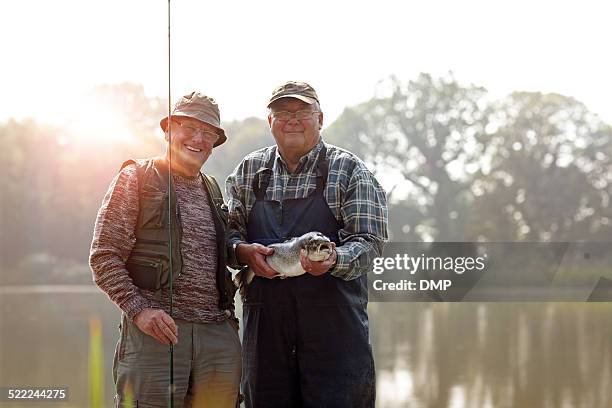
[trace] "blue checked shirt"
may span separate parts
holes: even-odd
[[[255,201],[252,183],[255,173],[268,162],[271,154],[276,154],[265,199],[280,201],[288,199],[304,198],[310,196],[316,188],[316,162],[321,148],[326,145],[329,168],[329,174],[324,192],[324,196],[332,213],[343,226],[339,233],[340,245],[336,247],[337,255],[336,265],[329,271],[332,275],[345,280],[352,280],[368,272],[375,257],[381,256],[384,241],[388,240],[387,225],[388,214],[385,192],[363,162],[353,154],[341,148],[327,144],[321,139],[311,151],[301,158],[295,172],[290,174],[284,160],[273,146],[258,150],[246,156],[226,181],[226,192],[229,199],[229,210],[228,241],[231,266],[238,266],[233,249],[233,244],[247,241],[247,220]]]

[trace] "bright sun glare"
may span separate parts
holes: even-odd
[[[76,106],[75,109],[66,120],[66,128],[68,131],[68,137],[76,143],[81,143],[86,141],[89,144],[111,144],[119,142],[127,143],[136,142],[136,138],[131,131],[124,115],[108,104],[101,101],[94,96],[90,96],[83,99],[82,103]]]

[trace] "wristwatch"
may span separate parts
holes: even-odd
[[[238,246],[239,245],[244,243],[245,244],[247,243],[244,241],[237,241],[232,244],[232,255],[233,259],[237,265],[245,265],[242,263],[238,261],[236,251]]]

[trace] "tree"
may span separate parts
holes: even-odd
[[[164,148],[158,121],[166,114],[160,98],[147,98],[141,85],[131,84],[97,86],[83,103],[85,113],[93,106],[105,113],[98,116],[87,114],[86,127],[61,128],[42,125],[31,120],[21,122],[11,121],[0,125],[0,138],[4,147],[0,152],[0,157],[5,167],[5,177],[0,179],[0,267],[3,271],[2,283],[91,282],[87,261],[96,213],[111,180],[118,172],[122,163],[128,159],[163,154]],[[260,119],[250,118],[243,121],[228,122],[224,126],[230,142],[217,148],[203,169],[216,175],[221,185],[243,156],[254,150],[274,143],[266,122]],[[111,133],[123,129],[133,137],[119,138]],[[113,126],[103,126],[106,119],[113,121]]]
[[[140,84],[126,82],[119,84],[111,84],[99,85],[92,90],[90,95],[97,105],[101,105],[119,117],[121,124],[138,140],[140,149],[151,150],[151,154],[155,154],[160,147],[160,140],[153,137],[160,128],[159,121],[168,114],[167,100],[157,97],[150,97],[145,94],[144,87]]]
[[[490,164],[481,168],[472,189],[476,197],[475,209],[483,218],[483,222],[473,224],[473,234],[490,239],[540,241],[606,240],[612,237],[612,215],[610,203],[612,128],[604,123],[581,103],[567,96],[534,92],[517,92],[496,103],[490,113],[486,134],[481,135],[479,142],[484,148],[483,155]]]
[[[422,73],[417,79],[404,85],[393,77],[382,85],[380,95],[363,104],[345,110],[327,132],[328,140],[354,151],[374,168],[380,179],[396,179],[389,194],[391,227],[394,240],[477,241],[540,241],[607,240],[612,237],[612,213],[610,205],[610,186],[612,182],[612,129],[578,101],[563,95],[517,92],[497,102],[488,102],[484,88],[461,85],[450,76],[436,79]]]
[[[214,149],[214,152],[204,166],[204,171],[215,176],[224,191],[223,185],[226,178],[246,155],[251,152],[275,143],[269,129],[268,123],[261,119],[252,117],[241,120],[237,120],[222,124],[228,139],[226,143]]]
[[[393,76],[380,87],[385,94],[353,108],[347,108],[328,130],[329,140],[348,148],[373,165],[376,172],[380,177],[393,176],[398,180],[390,196],[393,210],[398,210],[410,216],[393,230],[393,238],[407,240],[442,240],[451,241],[464,239],[465,225],[469,221],[470,198],[470,187],[474,176],[480,165],[480,153],[477,141],[486,126],[486,106],[484,102],[486,92],[482,87],[460,85],[451,75],[436,79],[427,74],[422,74],[415,80],[404,84]]]

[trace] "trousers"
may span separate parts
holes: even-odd
[[[237,329],[228,321],[217,323],[193,323],[181,320],[175,320],[178,327],[178,342],[174,347],[174,376],[175,390],[174,407],[179,408],[201,407],[228,408],[236,408],[238,399],[241,374],[241,347]],[[113,376],[116,388],[115,407],[136,407],[140,408],[169,407],[169,346],[162,344],[142,331],[123,314],[113,365]]]

